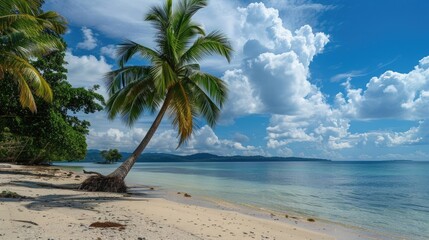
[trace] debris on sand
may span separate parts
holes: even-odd
[[[10,191],[6,190],[4,192],[3,190],[0,194],[0,198],[16,198],[20,199],[21,198],[25,198],[25,197],[20,195],[15,192]]]
[[[22,220],[11,220],[13,221],[25,223],[31,224],[37,226],[38,226],[38,224],[32,221]]]
[[[89,225],[91,226],[88,227],[101,228],[113,228],[117,227],[119,228],[123,228],[127,225],[125,225],[118,223],[112,222],[106,221],[108,222],[95,222]]]

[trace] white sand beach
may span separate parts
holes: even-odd
[[[74,188],[85,176],[74,172],[70,172],[53,167],[35,167],[0,164],[0,191],[9,191],[14,192],[26,198],[0,198],[0,239],[151,239],[292,239],[296,240],[312,239],[316,240],[335,239],[334,237],[304,228],[298,224],[291,224],[273,219],[264,219],[233,211],[203,207],[191,204],[181,203],[159,198],[121,194],[84,192],[66,188]],[[104,228],[90,227],[91,223],[110,222],[124,225],[118,227]]]

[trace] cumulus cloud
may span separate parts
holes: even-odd
[[[320,116],[310,119],[306,117],[302,118],[295,116],[274,115],[270,121],[270,125],[267,129],[268,135],[267,147],[274,150],[286,148],[300,144],[300,148],[311,149],[309,152],[320,152],[319,156],[331,157],[335,159],[344,159],[339,153],[345,150],[354,149],[360,149],[389,148],[401,146],[409,146],[425,144],[429,144],[429,123],[422,121],[416,127],[412,127],[408,130],[401,132],[396,132],[383,130],[367,132],[353,133],[350,130],[350,120],[335,116],[336,112],[334,115]],[[374,158],[374,156],[367,159],[366,160]]]
[[[312,101],[308,104],[320,103],[316,108],[309,106],[310,111],[302,115],[303,111],[290,114],[276,114],[271,117],[269,126],[267,130],[267,147],[271,149],[281,149],[299,143],[310,143],[313,149],[327,156],[339,159],[344,159],[342,155],[334,154],[350,149],[357,149],[390,148],[402,146],[409,146],[425,144],[429,144],[429,130],[427,121],[420,121],[417,126],[401,132],[396,132],[385,130],[352,133],[350,129],[351,119],[380,119],[391,118],[409,120],[427,119],[429,105],[427,101],[428,85],[428,79],[429,56],[421,60],[414,70],[404,74],[391,71],[387,71],[379,77],[372,77],[364,89],[356,89],[352,87],[350,78],[343,84],[347,93],[345,97],[342,93],[336,95],[334,106],[329,105],[321,98],[317,101]],[[375,158],[375,156],[365,156],[368,158]]]
[[[347,81],[344,85],[346,89],[346,94],[340,93],[336,95],[336,103],[343,113],[348,117],[359,119],[384,119],[391,118],[409,120],[416,120],[427,119],[429,115],[429,56],[420,60],[418,65],[411,71],[407,73],[401,73],[393,71],[387,71],[378,77],[373,77],[366,85],[366,89],[357,88],[353,88],[351,82]]]
[[[97,39],[96,39],[92,30],[86,27],[82,27],[81,32],[82,30],[83,36],[83,42],[79,42],[77,45],[77,48],[89,50],[91,50],[97,47]]]
[[[315,56],[322,52],[329,39],[325,33],[313,33],[312,28],[306,25],[293,32],[285,28],[277,10],[273,8],[268,8],[262,3],[251,3],[245,8],[239,8],[241,22],[239,31],[241,36],[239,40],[243,54],[246,58],[242,62],[240,69],[226,71],[223,77],[231,89],[228,103],[223,114],[224,119],[232,119],[236,116],[257,113],[280,114],[297,114],[305,112],[319,111],[316,109],[329,109],[328,105],[324,103],[324,97],[318,88],[309,82],[310,73],[309,66]]]
[[[104,57],[102,56],[98,58],[93,55],[89,55],[75,56],[70,50],[66,52],[65,59],[67,63],[66,67],[68,70],[68,80],[73,86],[78,87],[91,87],[96,84],[102,85],[102,80],[104,76],[107,72],[111,71],[113,66],[107,63]]]
[[[117,50],[116,46],[111,44],[111,45],[104,46],[100,49],[100,53],[105,56],[110,57],[112,59],[116,59],[116,50]]]
[[[354,156],[359,155],[359,149],[363,152],[369,152],[373,149],[381,149],[386,148],[390,149],[407,146],[415,146],[429,143],[429,129],[427,121],[429,101],[427,102],[429,82],[429,57],[424,57],[413,70],[408,73],[400,73],[392,71],[387,71],[380,76],[371,78],[364,89],[352,87],[350,76],[343,84],[346,90],[346,95],[340,93],[336,95],[334,105],[328,105],[322,100],[318,102],[325,107],[322,111],[314,111],[319,108],[309,108],[313,110],[303,114],[299,113],[287,114],[276,114],[271,117],[269,126],[267,130],[267,147],[271,149],[280,149],[304,143],[311,147],[313,152],[317,151],[323,156],[327,156],[337,159],[348,159],[339,153],[355,151]],[[379,120],[389,118],[408,120],[421,120],[418,125],[405,131],[397,132],[386,130],[381,130],[365,132],[350,132],[351,120],[374,119]],[[384,154],[380,156],[372,156],[366,155],[361,157],[368,159],[388,159],[394,155]],[[405,159],[397,156],[389,159]],[[417,157],[412,159],[422,159],[423,156]],[[308,146],[299,145],[300,149]]]
[[[428,143],[429,90],[428,81],[429,57],[423,58],[413,70],[407,73],[388,71],[381,75],[370,79],[365,88],[354,88],[351,78],[365,74],[357,71],[339,74],[333,77],[332,81],[348,80],[343,83],[345,91],[336,95],[334,104],[329,104],[320,89],[311,82],[310,65],[316,56],[322,53],[330,37],[322,32],[317,32],[306,23],[313,23],[303,13],[320,13],[333,8],[305,0],[269,1],[262,3],[252,3],[244,7],[239,7],[240,1],[215,0],[210,2],[209,6],[196,15],[197,20],[203,23],[206,30],[220,29],[230,37],[235,50],[235,56],[232,66],[214,57],[202,62],[203,68],[207,66],[217,70],[222,69],[222,77],[228,85],[230,92],[228,101],[224,107],[221,122],[228,125],[236,118],[252,114],[262,114],[270,118],[267,130],[266,147],[246,145],[246,136],[236,135],[230,139],[220,139],[207,125],[198,130],[185,146],[179,148],[178,153],[187,154],[198,152],[209,152],[223,155],[227,154],[262,155],[274,154],[283,156],[330,157],[336,159],[345,159],[350,151],[365,148],[396,148]],[[112,38],[120,39],[127,38],[153,47],[153,30],[142,18],[149,7],[160,3],[156,0],[94,1],[72,0],[50,0],[45,7],[58,11],[76,25],[91,27],[84,30],[85,42],[97,44],[91,29]],[[74,56],[70,51],[65,55],[69,65],[69,79],[73,85],[87,87],[100,83],[104,74],[112,69],[104,57],[114,57],[114,45],[108,45],[100,48],[101,58],[92,55]],[[140,141],[146,133],[143,128],[124,129],[115,123],[107,128],[92,128],[87,142],[91,148],[105,148],[109,146],[131,151]],[[403,132],[384,131],[354,132],[350,130],[351,120],[382,119],[387,118],[421,120],[417,125]],[[155,136],[148,147],[149,151],[174,152],[177,146],[176,132],[170,128],[162,128]],[[361,156],[376,159],[375,155]]]
[[[225,124],[229,124],[233,123],[235,117],[252,114],[258,113],[262,111],[263,105],[260,99],[250,82],[247,76],[243,74],[243,70],[239,69],[226,71],[222,78],[227,84],[229,93],[227,102],[225,106],[222,111],[221,123]]]
[[[268,138],[267,147],[273,149],[289,145],[289,144],[299,142],[310,142],[325,146],[331,149],[339,149],[351,147],[347,142],[342,140],[349,135],[348,130],[350,125],[348,120],[340,118],[337,111],[327,110],[329,111],[315,113],[311,115],[274,115],[271,117],[269,127],[267,128]]]
[[[98,58],[93,55],[87,55],[77,56],[72,54],[71,50],[68,50],[65,55],[65,59],[67,63],[66,67],[68,71],[67,76],[68,80],[72,86],[77,87],[91,88],[95,85],[99,85],[101,87],[96,91],[100,94],[107,100],[107,90],[103,81],[105,74],[113,69],[113,66],[107,63],[104,57],[102,56]]]

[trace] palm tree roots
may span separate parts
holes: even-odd
[[[124,193],[128,190],[123,179],[119,177],[111,176],[104,176],[100,174],[101,175],[92,176],[88,178],[79,186],[79,190],[82,190],[96,192],[109,192]]]

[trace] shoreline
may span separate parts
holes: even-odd
[[[387,240],[406,239],[395,236],[391,236],[359,227],[339,223],[296,212],[288,211],[287,212],[264,208],[259,207],[247,204],[242,204],[228,201],[224,199],[211,197],[212,196],[195,196],[189,192],[192,198],[183,198],[184,191],[180,195],[176,192],[170,189],[165,189],[161,186],[157,187],[155,187],[156,195],[169,201],[184,204],[188,204],[211,209],[230,211],[261,219],[279,222],[287,224],[301,227],[308,230],[334,237],[336,239],[348,240],[369,239],[380,239]],[[130,189],[145,187],[146,189],[153,188],[153,186],[141,185],[131,185]],[[310,219],[314,220],[314,222],[308,220]]]
[[[323,221],[308,222],[298,216],[282,217],[276,213],[261,210],[213,199],[196,196],[188,197],[172,192],[164,192],[160,189],[151,190],[147,185],[143,190],[140,185],[139,194],[122,194],[85,192],[69,189],[83,181],[85,176],[76,172],[63,169],[59,166],[49,167],[38,167],[0,164],[0,191],[7,190],[29,197],[24,199],[0,199],[0,236],[9,239],[32,239],[36,236],[44,238],[65,239],[103,239],[107,237],[131,239],[313,239],[379,239],[363,235]],[[126,225],[124,229],[106,228],[93,228],[88,225],[98,221],[110,221]],[[33,221],[36,225],[25,221]],[[136,187],[131,185],[132,191]]]

